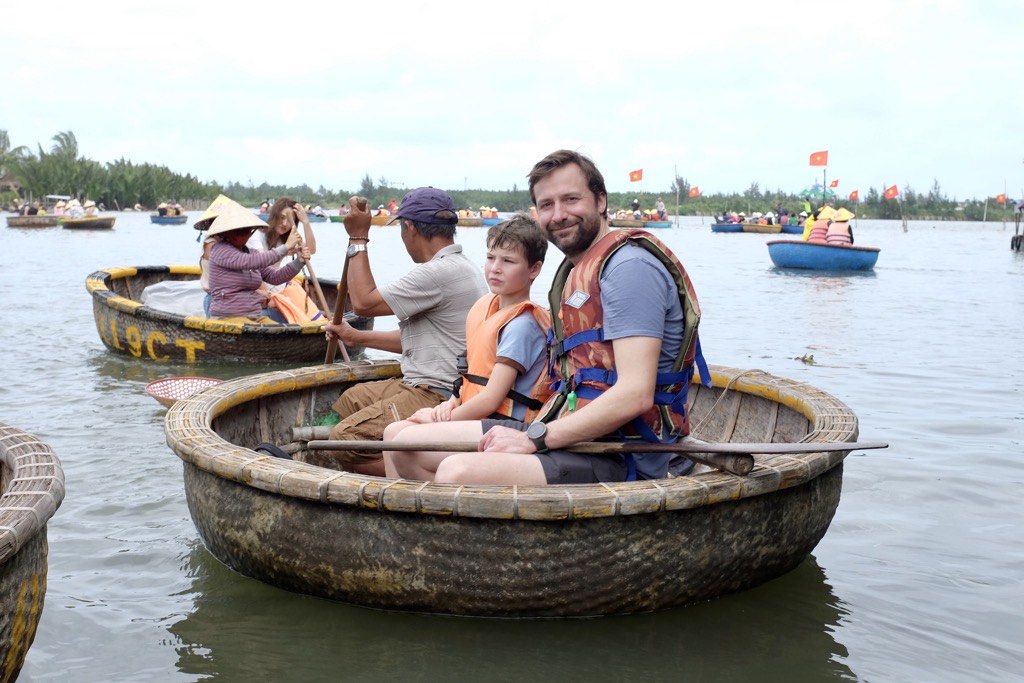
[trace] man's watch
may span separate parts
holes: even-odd
[[[350,244],[346,252],[348,257],[353,257],[358,253],[367,251],[367,244]]]
[[[538,453],[548,452],[548,448],[545,441],[548,431],[547,423],[538,421],[530,424],[526,432],[527,437],[532,441],[536,448]]]

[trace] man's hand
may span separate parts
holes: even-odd
[[[349,201],[350,210],[344,219],[344,227],[350,238],[368,238],[368,235],[371,223],[371,217],[366,199],[361,197],[351,197]]]
[[[525,432],[505,427],[495,426],[483,435],[479,444],[480,451],[485,452],[517,453],[530,454],[535,453],[537,449],[531,440],[527,437]]]
[[[360,332],[343,319],[338,324],[328,323],[325,327],[325,334],[328,341],[335,340],[339,341],[347,346],[352,346],[359,345],[356,337]]]

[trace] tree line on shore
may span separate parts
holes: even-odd
[[[11,147],[7,130],[0,130],[0,181],[7,179],[16,188],[0,192],[0,207],[53,194],[91,199],[111,210],[139,206],[149,211],[162,201],[177,202],[190,209],[200,209],[221,193],[253,208],[268,199],[287,196],[306,204],[335,209],[355,194],[367,197],[373,206],[386,205],[390,199],[400,200],[408,188],[397,186],[384,177],[374,180],[366,173],[357,189],[330,189],[321,185],[315,189],[305,184],[297,186],[204,182],[189,174],[182,175],[163,166],[147,163],[137,164],[123,158],[105,164],[80,156],[77,139],[71,131],[57,133],[48,152],[40,145],[35,153],[25,146]],[[946,197],[936,179],[930,191],[921,193],[908,186],[901,188],[898,200],[885,200],[882,189],[868,188],[857,201],[829,200],[834,206],[847,206],[861,218],[982,221],[986,218],[999,221],[1009,213],[1009,206],[996,204],[996,197],[960,201]],[[803,197],[780,190],[761,190],[757,182],[740,193],[719,193],[690,197],[691,183],[678,175],[669,188],[662,192],[609,192],[608,204],[611,211],[628,208],[634,199],[640,199],[643,208],[652,208],[657,198],[663,199],[670,214],[718,216],[730,211],[763,212],[781,207],[796,213],[804,207]],[[501,211],[529,210],[531,202],[528,190],[515,185],[509,190],[448,190],[459,208],[497,207]],[[815,209],[821,205],[821,199],[810,199]]]

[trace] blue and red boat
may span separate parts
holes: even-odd
[[[794,240],[773,240],[767,242],[770,258],[777,267],[835,271],[864,270],[871,270],[877,261],[880,249],[875,247],[827,245],[823,243]]]

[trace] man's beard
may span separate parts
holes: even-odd
[[[601,228],[601,217],[597,214],[591,214],[576,220],[575,224],[576,230],[564,234],[554,234],[551,223],[547,227],[550,242],[568,257],[573,258],[582,254],[588,250]]]

